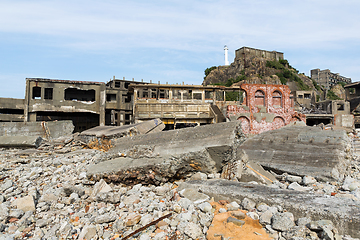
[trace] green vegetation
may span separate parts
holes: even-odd
[[[332,90],[329,90],[327,93],[327,98],[331,100],[344,100],[342,99],[335,94]]]
[[[212,67],[205,69],[204,74],[205,72],[205,76],[204,79],[209,75],[211,71],[217,68],[216,66],[212,66]]]
[[[226,83],[225,84],[226,87],[230,87],[232,84],[242,81],[246,79],[245,72],[243,69],[241,72],[242,75],[241,75],[237,77],[236,77],[235,81],[233,78],[228,79]]]
[[[316,102],[319,102],[320,98],[320,95],[316,95]]]
[[[342,82],[338,82],[338,84],[342,86],[344,89],[344,86],[348,83]]]
[[[315,88],[319,91],[321,91],[321,87],[319,86],[315,80],[312,80],[312,82]]]
[[[287,68],[287,67],[292,68],[289,64],[287,60],[283,59],[278,60],[280,61],[272,60],[274,61],[267,61],[266,65],[267,67],[277,69],[282,71],[279,72],[275,74],[280,78],[281,83],[284,85],[289,81],[295,81],[300,89],[301,90],[310,90],[310,87],[305,84],[295,73]],[[295,68],[294,70],[297,72],[298,72]]]

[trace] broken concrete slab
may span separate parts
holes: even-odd
[[[38,148],[40,145],[43,139],[41,137],[37,136],[0,136],[0,147],[4,147],[8,148],[10,147],[29,148]]]
[[[216,173],[221,170],[223,164],[235,157],[235,151],[237,147],[245,138],[241,130],[240,122],[229,122],[227,123],[222,123],[168,131],[117,139],[113,143],[114,147],[108,151],[105,159],[110,159],[112,160],[99,163],[88,168],[88,177],[98,180],[104,178],[110,181],[122,181],[130,183],[141,183],[150,182],[155,184],[172,179],[176,179],[184,177],[191,173],[197,172]]]
[[[202,181],[201,180],[184,182],[179,184],[178,191],[185,189],[194,189],[215,199],[215,201],[222,200],[235,201],[240,203],[245,197],[257,203],[265,203],[270,206],[275,205],[279,205],[289,212],[293,213],[296,219],[303,217],[310,217],[314,221],[324,219],[331,220],[339,231],[340,234],[348,234],[354,237],[360,238],[360,232],[357,230],[360,225],[360,202],[342,198],[338,198],[330,196],[283,189],[272,188],[267,186],[217,179]]]
[[[132,136],[140,134],[145,134],[153,132],[160,132],[165,128],[165,124],[159,119],[151,120],[135,124],[119,126],[99,126],[83,131],[78,135],[85,140],[90,137],[102,138],[102,137],[110,139],[116,138],[120,138],[126,136]]]
[[[34,136],[46,138],[58,138],[58,137],[71,135],[74,130],[74,126],[71,120],[63,120],[65,121],[33,122],[0,122],[0,136]]]
[[[237,152],[236,158],[229,162],[224,166],[222,170],[221,177],[228,180],[235,180],[243,182],[249,182],[254,181],[266,184],[272,184],[277,179],[272,174],[266,171],[258,164],[249,160],[247,155],[244,150],[242,150]]]
[[[288,126],[276,130],[265,132],[248,139],[239,147],[238,151],[245,151],[248,156],[249,160],[259,164],[267,170],[269,169],[279,174],[283,172],[301,176],[309,175],[321,180],[327,181],[332,180],[341,180],[348,172],[350,166],[351,156],[351,141],[344,130],[323,130],[317,127],[301,126]]]

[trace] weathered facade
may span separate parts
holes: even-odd
[[[131,86],[134,92],[134,103],[133,114],[135,119],[135,123],[155,118],[159,118],[166,124],[168,128],[177,128],[186,125],[199,125],[222,122],[226,121],[223,111],[225,105],[231,103],[226,101],[227,94],[230,92],[240,95],[239,88],[227,88],[218,86],[186,85],[153,84],[143,85],[138,84],[138,85]]]
[[[294,108],[295,110],[299,110],[302,108],[310,108],[315,104],[316,100],[316,96],[314,91],[295,91],[291,94],[293,94],[294,102]]]
[[[266,131],[280,128],[292,122],[300,121],[305,122],[305,115],[296,113],[293,108],[294,104],[293,100],[290,96],[290,90],[288,86],[284,85],[254,84],[240,84],[240,89],[244,91],[244,100],[241,105],[231,105],[227,107],[227,116],[231,121],[239,120],[243,123],[241,125],[244,133],[257,134]]]
[[[311,78],[317,82],[317,84],[318,84],[324,87],[329,90],[332,86],[338,84],[339,82],[350,83],[351,83],[351,78],[347,78],[338,74],[339,73],[333,73],[328,69],[322,70],[318,69],[314,69],[312,70],[311,71]]]
[[[0,98],[0,122],[20,122],[24,121],[24,99],[4,98]]]
[[[277,60],[284,59],[284,54],[281,52],[273,51],[269,51],[247,47],[243,47],[241,48],[236,50],[235,53],[235,59],[244,59],[247,55],[251,55],[255,56],[272,60]]]
[[[359,82],[355,82],[357,83],[348,84],[344,86],[345,90],[346,100],[350,102],[350,111],[354,116],[354,122],[355,128],[360,128],[360,84]]]

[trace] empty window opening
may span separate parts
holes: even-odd
[[[344,111],[344,104],[337,104],[337,110]]]
[[[125,82],[124,87],[125,85],[125,89],[128,89],[130,84],[129,82]]]
[[[316,119],[306,119],[306,125],[309,126],[313,126],[318,125],[322,123],[325,125],[330,124],[334,123],[332,122],[334,121],[330,118],[318,118]]]
[[[255,105],[258,106],[265,106],[265,95],[263,91],[259,90],[257,92],[256,90],[255,97]]]
[[[193,93],[193,99],[198,100],[202,100],[202,93]]]
[[[95,101],[95,90],[83,90],[75,88],[69,88],[65,89],[65,100],[82,101]]]
[[[157,89],[151,89],[151,98],[156,99],[157,97]]]
[[[168,90],[160,89],[159,92],[159,98],[164,99],[168,99],[169,97],[168,98],[169,92],[168,94],[169,91]]]
[[[131,121],[131,114],[125,114],[125,120],[129,121],[130,119]]]
[[[205,99],[213,99],[213,93],[215,92],[211,91],[205,91]]]
[[[304,94],[304,99],[311,99],[311,94]]]
[[[41,99],[41,87],[33,87],[32,98],[35,99]]]
[[[123,95],[125,102],[126,103],[130,103],[132,100],[132,96],[129,92],[127,95]]]
[[[185,90],[183,92],[183,99],[186,100],[191,100],[192,98],[192,90],[187,90],[189,91]]]
[[[116,101],[116,94],[107,94],[106,97],[107,101]]]
[[[142,98],[148,98],[148,89],[146,88],[145,87],[142,91]]]
[[[49,100],[53,99],[53,88],[45,88],[44,97],[44,99],[51,99]]]
[[[115,81],[115,88],[120,88],[121,86],[121,82],[119,81]]]
[[[281,92],[278,91],[274,91],[273,94],[273,106],[282,107],[282,96]]]
[[[173,93],[172,98],[175,99],[181,99],[181,94],[179,90],[173,90]]]
[[[299,100],[300,99],[303,99],[303,95],[298,95]]]

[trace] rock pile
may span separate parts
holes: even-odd
[[[206,234],[211,232],[212,236],[208,235],[208,239],[226,239],[227,233],[216,230],[216,226],[227,224],[230,228],[239,229],[248,226],[239,210],[243,209],[244,216],[258,221],[262,224],[261,229],[254,230],[254,236],[263,237],[257,239],[267,239],[267,234],[274,239],[341,239],[336,228],[330,221],[322,220],[313,222],[307,218],[294,219],[293,215],[280,206],[272,206],[245,199],[240,203],[222,201],[215,203],[206,195],[190,189],[178,190],[177,186],[179,182],[163,184],[159,186],[139,184],[132,186],[108,184],[103,180],[94,183],[86,178],[86,167],[97,162],[103,157],[104,152],[88,149],[82,149],[78,146],[66,153],[53,153],[48,151],[36,150],[1,149],[0,160],[1,164],[0,203],[0,239],[123,239],[140,229],[140,231],[129,237],[135,239],[206,239]],[[291,188],[292,183],[300,183],[312,184],[312,191],[321,184],[308,177],[300,179],[292,176],[286,176],[284,183],[276,182],[274,186]],[[348,177],[343,185],[330,189],[326,192],[346,191],[350,193],[359,189],[359,182]],[[219,175],[198,173],[192,176],[192,180],[218,177]],[[213,222],[214,217],[227,213],[232,215],[223,222],[219,223]]]

